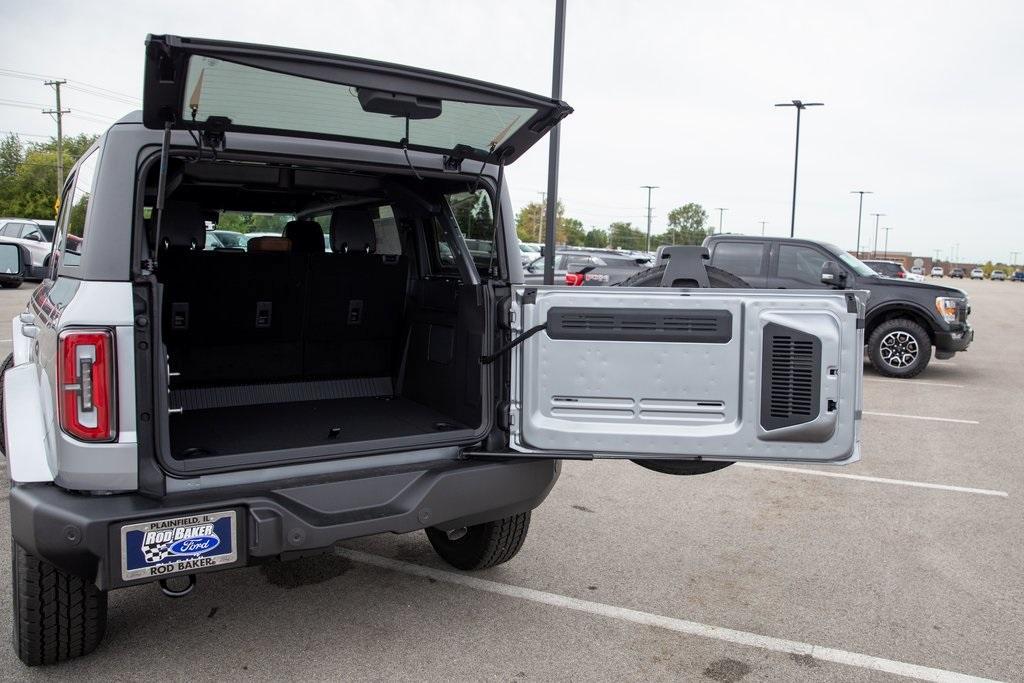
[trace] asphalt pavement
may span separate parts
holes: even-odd
[[[253,679],[500,680],[894,680],[905,675],[927,680],[962,680],[961,675],[1024,681],[1024,458],[1024,286],[1013,282],[956,282],[970,293],[977,337],[969,352],[932,365],[915,381],[887,381],[866,367],[862,462],[842,468],[733,466],[709,475],[673,478],[624,462],[567,462],[551,497],[535,512],[526,546],[513,561],[472,575],[451,570],[436,557],[423,533],[367,538],[343,543],[337,554],[202,576],[192,596],[171,601],[154,584],[111,593],[107,637],[94,655],[53,668],[31,670],[22,666],[10,648],[10,611],[0,611],[0,676],[23,680]],[[10,320],[31,293],[29,287],[0,291],[0,320]],[[10,597],[10,573],[0,569],[0,596]],[[0,352],[9,352],[10,327],[0,326]],[[0,554],[7,557],[9,534],[0,534]]]

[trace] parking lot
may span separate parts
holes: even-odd
[[[0,674],[13,679],[397,679],[530,679],[887,680],[901,675],[930,680],[959,680],[961,675],[1024,681],[1024,543],[1024,465],[1022,461],[1024,388],[1024,286],[1015,283],[957,281],[971,296],[976,339],[969,352],[948,361],[934,361],[916,381],[885,380],[866,367],[862,461],[846,468],[738,466],[698,477],[670,477],[623,462],[567,462],[552,495],[535,514],[524,551],[507,564],[471,576],[450,570],[436,557],[423,534],[367,538],[344,543],[338,554],[202,576],[191,597],[170,601],[154,584],[111,593],[108,635],[94,655],[53,668],[33,671],[22,666],[8,646],[0,647]],[[20,310],[32,289],[0,291],[0,319],[8,320]],[[2,611],[0,641],[10,643],[10,612]],[[0,334],[0,352],[10,352],[10,327]],[[1,571],[2,592],[9,597],[10,572]],[[0,535],[0,555],[8,556],[6,533]]]

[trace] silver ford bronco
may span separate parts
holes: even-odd
[[[9,460],[15,648],[26,665],[50,664],[91,652],[104,636],[108,590],[155,581],[169,594],[185,594],[200,574],[324,551],[351,537],[422,530],[443,560],[465,571],[493,566],[513,558],[524,542],[531,514],[558,478],[560,459],[614,458],[675,474],[710,472],[737,461],[847,463],[858,460],[864,301],[860,292],[739,289],[743,282],[705,265],[700,247],[665,249],[655,266],[616,288],[526,287],[504,171],[572,111],[566,103],[508,88],[425,70],[314,52],[171,36],[150,36],[146,42],[143,110],[115,123],[79,161],[67,179],[45,279],[13,324],[14,351],[3,367],[3,448]]]

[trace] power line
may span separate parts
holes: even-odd
[[[141,100],[137,97],[99,86],[75,80],[66,80],[67,87],[85,92],[88,91],[96,91],[88,93],[102,96],[115,97],[129,100],[133,103],[139,103]],[[0,68],[0,75],[27,80],[37,80],[44,81],[53,79],[48,76],[4,68]]]

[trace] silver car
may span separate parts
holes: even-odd
[[[52,249],[52,243],[54,232],[54,221],[16,218],[0,218],[0,237],[5,241],[16,243],[24,246],[30,254],[30,261],[26,275],[29,279],[42,279],[46,265]]]

